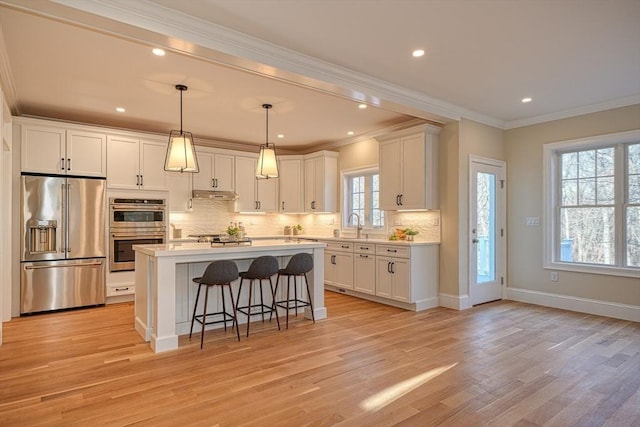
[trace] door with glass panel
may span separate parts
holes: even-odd
[[[504,252],[505,232],[503,222],[505,218],[505,206],[504,163],[496,160],[480,158],[473,156],[470,162],[470,224],[469,285],[470,303],[474,305],[496,300],[503,298],[504,268]]]

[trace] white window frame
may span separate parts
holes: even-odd
[[[585,138],[543,144],[543,245],[543,268],[548,269],[628,277],[640,277],[640,269],[632,267],[585,264],[558,261],[557,241],[559,233],[556,215],[558,211],[559,195],[558,171],[560,166],[558,161],[560,152],[594,149],[625,143],[636,143],[640,141],[640,130],[630,131]],[[623,166],[624,156],[616,155],[616,182],[620,183],[616,189],[616,203],[625,198],[623,181],[625,177],[621,171],[627,168]],[[623,243],[620,241],[624,235],[622,214],[617,213],[615,226],[617,231],[616,237],[617,241],[616,251],[617,256],[621,254]]]
[[[349,178],[354,176],[379,174],[379,166],[366,166],[368,167],[350,169],[341,171],[341,178],[342,210],[342,215],[341,226],[343,230],[355,230],[356,227],[350,225],[347,220],[350,213],[349,209],[349,195],[350,195],[348,182]],[[379,232],[385,229],[386,223],[379,227],[372,227],[370,219],[368,222],[365,218],[361,218],[361,224],[364,230],[371,232]],[[385,214],[384,220],[386,220],[387,215]]]

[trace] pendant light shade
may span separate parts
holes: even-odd
[[[170,132],[164,168],[165,171],[188,172],[192,172],[197,173],[199,170],[192,133],[183,131],[182,126],[182,93],[188,89],[186,85],[176,85],[175,87],[180,93],[180,131],[174,130]]]
[[[263,104],[262,106],[266,111],[266,133],[265,144],[260,145],[259,155],[256,170],[256,178],[261,179],[278,178],[279,174],[277,161],[275,143],[268,143],[268,111],[272,108],[272,104]]]

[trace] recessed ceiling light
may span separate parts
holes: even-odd
[[[425,52],[425,51],[421,49],[417,49],[412,52],[412,56],[415,57],[420,57],[424,56]]]
[[[367,107],[367,105],[362,103],[358,105],[358,108],[361,109],[366,109]]]
[[[284,138],[285,135],[283,134],[279,134],[278,133],[277,138],[281,139]]]
[[[117,106],[116,111],[120,113],[124,113],[126,111],[125,108],[121,107],[118,107]]]
[[[349,131],[346,133],[350,136],[354,135],[354,132],[353,131]]]
[[[165,56],[165,51],[162,49],[158,48],[154,48],[153,50],[152,48],[152,53],[157,56]]]
[[[532,101],[532,98],[530,97],[526,97],[522,99],[521,102],[524,103],[528,103]]]

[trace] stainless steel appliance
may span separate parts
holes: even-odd
[[[105,283],[106,276],[105,265],[106,248],[105,241],[106,180],[102,178],[86,178],[33,175],[23,174],[21,178],[21,229],[22,233],[21,248],[21,314],[101,304],[106,302]]]
[[[141,199],[109,198],[110,230],[110,272],[131,271],[135,270],[135,253],[132,249],[133,245],[146,244],[160,244],[165,242],[167,232],[166,219],[166,204],[164,199]]]

